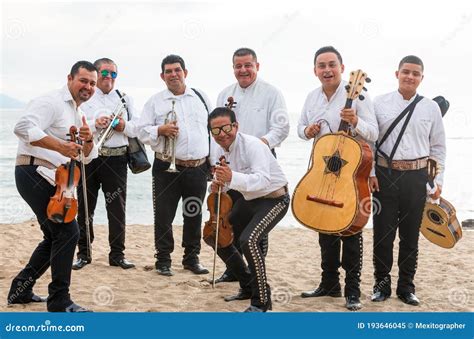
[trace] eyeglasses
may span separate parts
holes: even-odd
[[[104,77],[108,76],[110,73],[111,78],[114,79],[117,77],[117,72],[107,70],[103,70],[99,72],[101,73],[99,74],[101,74],[103,78]]]
[[[232,130],[232,129],[235,125],[235,123],[230,123],[232,124],[228,124],[218,127],[214,127],[210,129],[211,133],[216,136],[218,136],[220,133],[222,131],[227,134],[229,134]]]

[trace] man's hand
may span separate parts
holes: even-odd
[[[320,131],[320,124],[315,124],[317,123],[310,125],[305,128],[304,133],[308,139],[314,138]]]
[[[176,121],[174,122],[162,125],[158,127],[158,135],[160,136],[164,136],[174,138],[178,136],[179,132],[179,127],[176,126]]]
[[[358,122],[358,118],[355,109],[349,108],[344,108],[346,109],[342,109],[340,115],[342,120],[343,120],[349,123],[354,127],[356,127]]]
[[[372,193],[376,191],[378,192],[379,190],[379,185],[378,180],[376,176],[372,176],[374,177],[369,177],[369,186],[370,190]]]
[[[62,143],[60,149],[58,150],[63,156],[77,160],[79,160],[78,157],[79,154],[82,149],[82,145],[69,141],[67,142]]]
[[[430,194],[429,197],[434,200],[437,200],[440,196],[442,191],[442,187],[439,185],[437,185],[437,189],[435,193],[434,194]]]
[[[87,123],[85,116],[82,117],[82,121],[83,125],[79,128],[79,138],[84,142],[89,142],[93,140],[93,135]]]
[[[119,132],[123,132],[125,128],[125,124],[126,124],[124,119],[120,117],[119,119],[118,117],[118,124],[114,127],[112,128],[115,130]]]
[[[232,171],[228,165],[224,162],[220,165],[216,165],[215,172],[215,176],[218,183],[224,184],[226,183],[230,183],[232,179]]]
[[[106,116],[103,116],[96,119],[95,124],[96,128],[100,128],[103,129],[107,128],[111,120],[110,117]]]

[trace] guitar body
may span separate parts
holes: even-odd
[[[367,222],[370,214],[370,193],[368,181],[373,159],[371,148],[367,143],[357,140],[342,132],[322,136],[314,145],[312,152],[312,163],[310,168],[295,188],[292,201],[292,211],[294,216],[302,225],[322,233],[342,235],[346,236],[360,232]]]
[[[452,248],[462,237],[462,229],[456,216],[456,212],[454,206],[446,200],[440,197],[440,203],[436,204],[427,202],[423,214],[422,222],[420,228],[421,232],[427,240],[443,248]]]

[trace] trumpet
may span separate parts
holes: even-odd
[[[113,111],[112,114],[112,119],[107,128],[101,130],[98,136],[98,142],[97,146],[99,150],[100,150],[104,143],[106,141],[110,139],[114,133],[113,129],[117,124],[119,120],[122,116],[125,110],[125,103],[122,99],[116,106]],[[122,98],[126,96],[124,94]]]
[[[175,138],[171,137],[165,137],[164,143],[163,150],[162,154],[164,159],[170,159],[170,167],[165,171],[170,172],[179,172],[176,167],[176,142]],[[177,123],[177,116],[174,108],[175,100],[172,100],[172,109],[166,114],[165,124],[173,123]]]

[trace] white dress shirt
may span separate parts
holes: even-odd
[[[242,194],[245,200],[252,200],[262,197],[287,185],[287,180],[282,170],[277,161],[269,149],[262,141],[255,137],[238,132],[234,141],[229,148],[229,152],[226,152],[223,148],[219,146],[217,152],[217,157],[224,155],[232,171],[232,181],[228,184],[228,188],[238,191]]]
[[[206,157],[209,153],[209,137],[207,127],[208,113],[203,103],[190,87],[186,87],[184,94],[177,96],[167,89],[152,96],[145,105],[139,121],[139,139],[144,143],[150,145],[153,151],[163,153],[165,137],[158,135],[158,127],[164,124],[168,113],[172,108],[172,102],[174,99],[175,103],[174,107],[177,117],[177,125],[179,129],[178,137],[176,139],[176,158],[182,160],[197,160]],[[203,97],[209,110],[213,109],[206,94],[200,90],[196,89]]]
[[[279,146],[287,137],[289,133],[289,118],[284,98],[281,92],[275,87],[260,79],[256,79],[251,85],[246,88],[242,88],[236,83],[224,89],[219,95],[217,101],[217,106],[224,106],[227,102],[228,97],[232,96],[237,104],[234,109],[239,127],[240,132],[260,138],[264,138],[268,141],[270,149]]]
[[[51,136],[58,139],[64,140],[68,140],[67,135],[71,126],[81,127],[83,114],[76,104],[67,86],[32,100],[27,106],[24,114],[20,119],[14,128],[14,132],[19,139],[17,155],[27,155],[48,161],[57,167],[71,160],[56,151],[36,146],[31,145],[31,143],[42,139],[47,136]],[[83,157],[85,165],[98,156],[98,151],[95,144],[87,157]]]
[[[439,172],[435,180],[438,185],[442,185],[446,153],[446,144],[444,127],[440,110],[438,104],[429,98],[424,97],[421,101],[418,102],[397,149],[392,160],[412,160],[425,157],[429,157],[435,159],[440,167]],[[415,99],[416,95],[406,101],[398,90],[384,95],[379,96],[374,99],[375,112],[380,131],[379,140],[380,141],[391,124],[402,111]],[[397,125],[379,149],[388,155],[391,154],[394,144],[406,119],[406,115]],[[375,175],[373,171],[371,175]]]
[[[99,134],[102,129],[97,129],[95,125],[96,119],[103,116],[110,116],[121,100],[115,89],[111,90],[108,94],[104,94],[100,88],[97,88],[92,98],[79,106],[86,116],[86,119],[97,143]],[[138,133],[137,125],[139,118],[134,109],[132,99],[127,95],[124,96],[127,109],[123,113],[122,117],[125,121],[125,128],[122,132],[114,131],[114,132],[110,139],[104,142],[103,146],[111,148],[126,146],[128,145],[128,137],[137,137]]]
[[[315,123],[319,120],[323,119],[327,121],[320,124],[321,128],[320,131],[316,137],[317,139],[326,134],[337,132],[341,121],[340,112],[344,108],[347,97],[347,93],[345,89],[347,81],[342,81],[329,101],[321,86],[309,93],[304,104],[297,128],[298,136],[304,140],[309,140],[304,133],[305,128],[310,125]],[[357,125],[354,129],[358,136],[357,137],[369,142],[376,142],[378,135],[378,127],[374,112],[374,108],[371,100],[367,93],[363,91],[364,100],[357,99],[353,101],[352,108],[354,108],[358,117]]]

